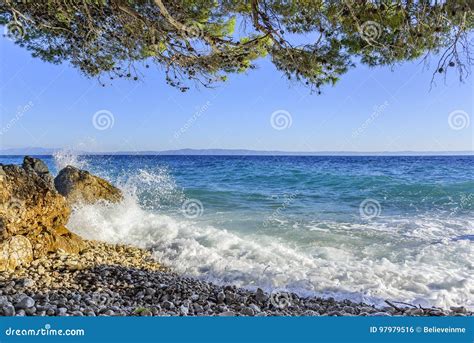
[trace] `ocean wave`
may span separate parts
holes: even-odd
[[[135,198],[129,195],[123,203],[112,205],[90,205],[79,208],[72,215],[69,226],[75,232],[89,239],[95,239],[113,243],[123,243],[153,249],[156,259],[180,273],[221,284],[229,283],[248,288],[261,287],[265,289],[284,288],[302,295],[313,295],[332,296],[338,299],[346,298],[381,305],[384,298],[429,306],[447,307],[457,305],[472,306],[473,272],[472,243],[467,240],[442,240],[434,244],[428,244],[394,251],[389,245],[367,244],[357,251],[352,251],[343,244],[338,247],[322,244],[295,246],[276,237],[259,235],[239,234],[194,221],[172,217],[144,210],[137,203]]]
[[[181,189],[166,167],[144,168],[126,166],[121,170],[114,170],[112,180],[122,188],[126,198],[120,203],[87,205],[75,208],[67,227],[86,238],[114,243],[129,244],[154,250],[155,259],[179,273],[220,284],[233,284],[244,288],[284,289],[306,296],[321,296],[360,301],[382,306],[385,299],[401,301],[428,306],[466,306],[474,309],[474,257],[472,253],[473,221],[472,215],[465,216],[466,210],[472,203],[472,196],[460,204],[465,206],[451,216],[445,216],[443,212],[391,213],[384,202],[382,214],[373,220],[362,220],[358,216],[358,200],[355,207],[339,207],[346,215],[336,220],[331,219],[331,210],[323,217],[314,216],[304,219],[298,209],[298,196],[282,218],[271,217],[266,226],[255,229],[251,226],[238,227],[239,223],[251,223],[256,219],[265,222],[267,206],[272,211],[281,207],[281,198],[272,199],[272,192],[262,193],[249,186],[248,194],[251,204],[244,209],[225,203],[219,207],[207,207],[213,200],[214,188],[197,188],[196,192]],[[188,219],[180,212],[181,204],[197,193],[204,204],[204,217],[195,219]],[[225,191],[227,201],[245,196],[239,193],[233,195]],[[196,175],[192,174],[193,183],[205,182]],[[306,200],[314,213],[314,201]],[[104,169],[100,175],[107,177],[111,174]]]

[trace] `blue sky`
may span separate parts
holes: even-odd
[[[460,84],[454,71],[445,83],[442,77],[436,79],[436,85],[430,90],[432,71],[436,61],[432,59],[431,68],[419,62],[405,63],[392,69],[387,67],[371,68],[360,66],[346,74],[335,87],[324,87],[322,95],[311,94],[307,88],[288,82],[267,59],[258,61],[258,69],[247,74],[234,75],[214,89],[193,88],[185,94],[165,84],[162,73],[152,65],[139,82],[119,80],[103,88],[96,79],[88,79],[68,65],[51,65],[31,57],[30,53],[2,37],[0,41],[0,148],[37,147],[62,148],[92,151],[117,151],[162,150],[188,148],[211,148],[300,151],[456,151],[473,150],[473,95],[472,78]]]

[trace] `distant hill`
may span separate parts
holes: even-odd
[[[0,155],[50,155],[54,154],[54,152],[61,150],[59,149],[44,148],[38,147],[27,147],[23,148],[16,148],[4,149],[0,149]]]
[[[409,151],[387,152],[364,152],[342,151],[305,152],[270,151],[239,149],[181,149],[177,150],[153,151],[128,151],[106,152],[90,152],[78,151],[77,154],[82,155],[179,155],[206,155],[229,156],[247,155],[254,156],[375,156],[380,155],[397,156],[430,155],[474,155],[474,151],[442,151],[424,152]],[[51,155],[63,149],[55,148],[28,147],[24,148],[0,149],[0,155]]]

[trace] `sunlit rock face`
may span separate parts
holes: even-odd
[[[107,181],[92,174],[87,171],[76,168],[72,166],[67,166],[59,172],[58,176],[55,178],[54,183],[58,192],[66,198],[69,204],[73,205],[82,203],[87,204],[92,204],[99,201],[118,202],[122,199],[122,194],[120,190],[112,185]]]
[[[77,253],[82,249],[83,243],[81,238],[65,228],[71,212],[68,201],[56,191],[52,177],[47,167],[41,160],[26,156],[22,166],[10,165],[0,165],[0,270],[10,270],[29,261],[33,258],[43,256],[49,252],[54,252],[60,249],[70,253]]]

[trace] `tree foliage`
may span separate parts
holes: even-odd
[[[474,15],[469,0],[448,1],[404,0],[387,1],[351,0],[336,1],[320,0],[249,0],[243,1],[209,0],[0,0],[0,23],[6,26],[5,34],[32,52],[34,56],[53,63],[69,62],[88,76],[97,77],[103,82],[105,77],[138,79],[142,77],[136,65],[141,64],[148,68],[155,63],[165,71],[167,83],[184,91],[188,89],[190,80],[209,86],[215,82],[225,80],[227,74],[243,72],[255,68],[256,59],[267,56],[288,79],[302,82],[318,92],[322,85],[336,83],[340,76],[359,62],[370,66],[394,65],[400,62],[435,55],[441,55],[434,72],[445,73],[452,67],[457,69],[461,79],[469,73],[472,60],[469,51],[472,46],[469,34],[474,26]]]

